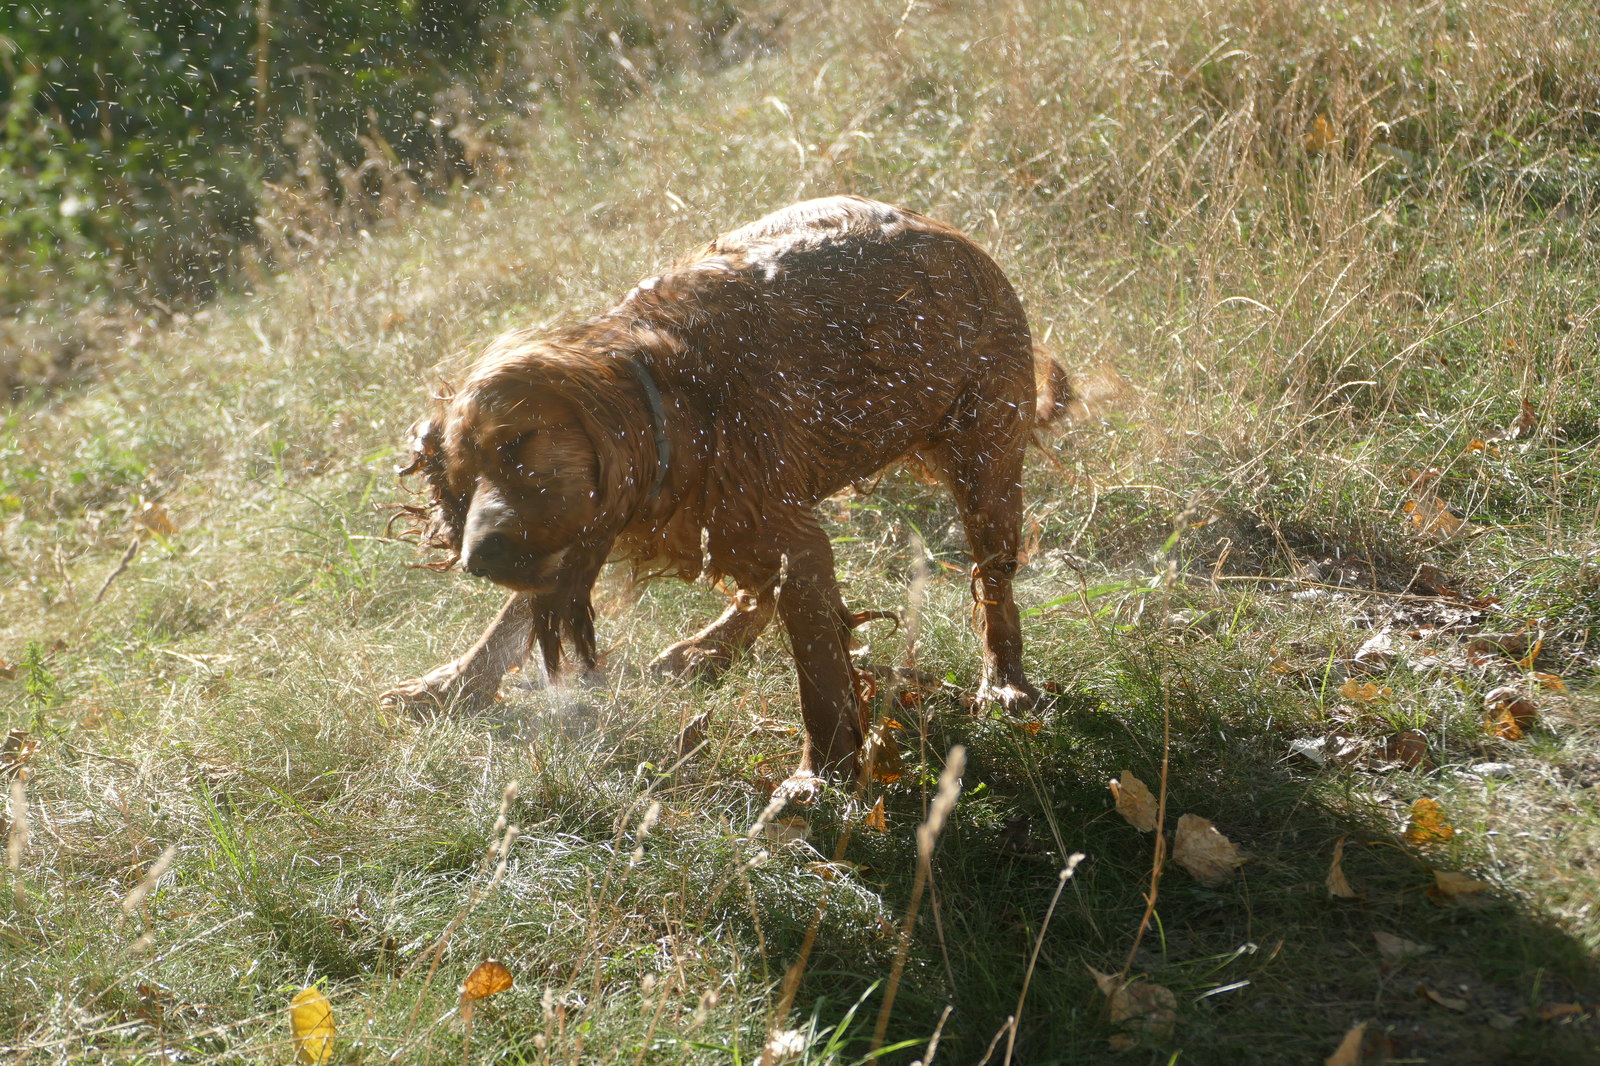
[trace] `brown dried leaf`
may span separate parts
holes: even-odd
[[[1435,870],[1435,884],[1427,889],[1427,896],[1437,904],[1467,907],[1477,907],[1485,905],[1489,900],[1487,893],[1493,887],[1487,883],[1458,872]]]
[[[1532,402],[1526,398],[1521,398],[1518,415],[1506,430],[1504,439],[1514,440],[1521,439],[1532,434],[1537,427],[1539,422],[1536,409]]]
[[[880,795],[863,820],[863,826],[867,829],[879,832],[887,832],[886,810],[883,799]]]
[[[461,999],[466,1000],[477,1000],[507,990],[513,986],[514,980],[509,970],[497,960],[489,959],[481,963],[468,975],[461,988]]]
[[[1086,967],[1108,1004],[1110,1022],[1126,1031],[1112,1037],[1110,1041],[1113,1050],[1124,1050],[1146,1041],[1160,1042],[1169,1039],[1177,1019],[1177,1000],[1171,989],[1146,981],[1127,982],[1120,975],[1103,973],[1091,967]]]
[[[1586,1012],[1586,1008],[1580,1003],[1554,1003],[1541,1005],[1536,1012],[1537,1019],[1544,1022],[1555,1021],[1565,1018],[1580,1016]]]
[[[1407,769],[1426,769],[1430,765],[1427,737],[1419,731],[1410,730],[1390,735],[1383,740],[1382,756],[1385,760],[1397,763]]]
[[[1391,689],[1386,686],[1380,686],[1375,683],[1351,679],[1344,682],[1339,689],[1340,695],[1349,700],[1356,702],[1369,703],[1387,699],[1391,694]]]
[[[1396,963],[1416,955],[1424,954],[1433,950],[1430,946],[1413,941],[1381,931],[1374,931],[1373,936],[1381,957],[1387,962]]]
[[[1407,500],[1402,505],[1402,511],[1408,516],[1414,531],[1420,534],[1446,539],[1471,530],[1471,525],[1464,519],[1452,513],[1444,502],[1436,498],[1428,498],[1421,500]]]
[[[1350,884],[1342,868],[1342,862],[1347,835],[1340,837],[1335,846],[1333,857],[1325,881],[1327,889],[1332,896],[1342,899],[1358,899],[1362,897]]]
[[[154,501],[148,501],[132,516],[131,523],[137,529],[148,531],[162,537],[170,537],[178,533],[178,528],[164,505]]]
[[[1538,683],[1541,687],[1548,691],[1560,693],[1566,691],[1566,685],[1562,678],[1554,674],[1536,671],[1531,674],[1532,679]]]
[[[871,769],[873,778],[881,784],[891,784],[901,779],[905,773],[900,748],[891,730],[903,728],[897,721],[886,718],[875,723],[869,732],[867,749],[871,754]]]
[[[1173,859],[1200,882],[1207,884],[1216,884],[1231,878],[1235,869],[1247,859],[1238,848],[1207,819],[1186,813],[1179,820],[1174,840]]]
[[[1362,669],[1376,672],[1383,670],[1392,664],[1397,655],[1394,645],[1392,630],[1386,628],[1370,637],[1363,643],[1349,660],[1350,664]]]
[[[1482,633],[1467,641],[1466,652],[1469,661],[1475,665],[1485,665],[1507,658],[1515,660],[1524,657],[1528,648],[1528,637],[1526,631],[1519,633]]]
[[[1425,797],[1415,801],[1403,835],[1406,842],[1415,846],[1422,846],[1447,842],[1455,836],[1455,828],[1449,823],[1442,805],[1436,800]]]
[[[11,729],[4,741],[0,743],[0,780],[17,776],[40,749],[40,741],[23,730]]]
[[[1469,1008],[1469,1003],[1464,999],[1444,995],[1425,983],[1419,983],[1416,989],[1418,995],[1446,1009],[1457,1012],[1466,1012]]]
[[[1515,686],[1502,686],[1491,691],[1485,697],[1485,727],[1491,734],[1502,739],[1513,741],[1522,739],[1526,731],[1536,724],[1538,716],[1537,707]]]
[[[1143,782],[1130,771],[1123,771],[1120,778],[1110,780],[1109,785],[1115,801],[1115,808],[1129,823],[1142,832],[1150,832],[1156,828],[1159,808],[1157,799]]]
[[[1325,1060],[1325,1066],[1386,1066],[1395,1050],[1393,1042],[1381,1031],[1370,1029],[1368,1023],[1362,1022],[1351,1028],[1345,1035],[1335,1052]]]

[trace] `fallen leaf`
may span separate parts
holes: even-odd
[[[14,664],[4,659],[0,659],[0,680],[14,680],[17,675],[17,670]]]
[[[1485,633],[1477,635],[1468,641],[1465,649],[1469,661],[1475,665],[1485,665],[1504,658],[1519,659],[1525,655],[1528,647],[1528,638],[1526,632],[1519,633]]]
[[[1435,870],[1435,884],[1427,889],[1427,896],[1437,904],[1467,907],[1477,907],[1485,905],[1488,901],[1487,892],[1493,887],[1489,884],[1458,872]]]
[[[1372,682],[1351,679],[1344,682],[1339,689],[1340,695],[1349,700],[1367,703],[1374,702],[1388,698],[1391,693],[1391,689],[1385,686],[1380,686]]]
[[[808,872],[813,873],[825,880],[832,881],[849,874],[862,872],[864,868],[858,864],[843,860],[834,861],[818,861],[806,863],[803,868]]]
[[[1436,800],[1426,797],[1416,800],[1412,806],[1409,820],[1403,834],[1407,843],[1418,846],[1447,842],[1455,836],[1455,829],[1447,820],[1443,807]]]
[[[1410,730],[1393,734],[1384,739],[1381,751],[1382,757],[1386,760],[1398,763],[1405,768],[1413,770],[1427,768],[1430,764],[1427,737],[1419,731]]]
[[[480,964],[471,972],[463,983],[461,993],[463,999],[478,1000],[506,990],[513,986],[514,978],[508,969],[496,959],[488,959]]]
[[[1466,1000],[1456,997],[1447,996],[1437,991],[1425,983],[1419,983],[1416,989],[1418,995],[1446,1009],[1457,1012],[1465,1012],[1470,1008]]]
[[[1042,727],[1042,722],[1038,721],[1021,721],[1016,724],[1022,731],[1031,736],[1037,736]]]
[[[1308,154],[1320,154],[1338,143],[1340,139],[1338,132],[1325,114],[1318,114],[1312,122],[1311,127],[1302,140],[1303,147]]]
[[[865,828],[878,832],[887,832],[886,811],[883,798],[880,796],[864,818],[862,823]]]
[[[1413,941],[1382,931],[1374,931],[1373,936],[1381,957],[1387,962],[1396,963],[1417,955],[1424,954],[1433,950],[1430,946]]]
[[[1518,415],[1508,427],[1503,439],[1515,440],[1520,439],[1532,434],[1539,424],[1536,409],[1532,402],[1523,397],[1520,402]]]
[[[1325,1060],[1325,1066],[1386,1066],[1395,1050],[1393,1042],[1381,1031],[1370,1029],[1368,1023],[1362,1022],[1348,1030],[1335,1052]]]
[[[1108,1004],[1110,1022],[1125,1031],[1109,1038],[1113,1050],[1124,1050],[1146,1041],[1162,1042],[1168,1039],[1177,1020],[1177,999],[1171,990],[1148,981],[1126,982],[1120,975],[1103,973],[1091,967],[1086,967]]]
[[[1235,869],[1245,861],[1245,857],[1236,846],[1207,819],[1186,813],[1179,820],[1174,840],[1173,859],[1200,882],[1207,884],[1217,884],[1231,877]]]
[[[148,501],[131,517],[131,522],[136,528],[143,529],[162,537],[170,537],[178,533],[178,528],[165,507],[158,502]]]
[[[873,724],[868,734],[867,749],[870,755],[872,776],[878,783],[891,784],[901,779],[905,773],[898,743],[893,735],[892,730],[904,727],[892,719],[884,718]]]
[[[1402,510],[1409,518],[1412,525],[1417,533],[1446,539],[1467,531],[1471,525],[1466,520],[1452,513],[1444,502],[1436,498],[1420,500],[1407,500],[1402,505]]]
[[[775,818],[764,823],[764,833],[769,842],[779,846],[810,840],[810,825],[803,817],[793,816],[784,818]]]
[[[1342,862],[1347,835],[1340,837],[1336,843],[1332,860],[1325,881],[1327,889],[1332,896],[1343,899],[1358,899],[1362,897],[1351,886],[1342,868]]]
[[[1558,692],[1566,692],[1566,685],[1562,678],[1553,674],[1535,671],[1529,676],[1547,691]]]
[[[407,321],[408,317],[407,313],[401,310],[395,309],[388,312],[384,315],[379,324],[380,332],[388,333]]]
[[[1144,832],[1153,831],[1156,827],[1159,808],[1157,800],[1144,783],[1130,771],[1123,771],[1120,777],[1108,782],[1115,801],[1115,809],[1135,828]]]
[[[19,774],[38,751],[41,743],[37,738],[33,738],[25,730],[13,729],[8,732],[4,741],[0,743],[0,779],[10,778]]]
[[[1536,1016],[1539,1021],[1548,1022],[1581,1015],[1585,1013],[1585,1007],[1579,1003],[1555,1003],[1540,1006],[1536,1012]]]
[[[1471,452],[1482,452],[1491,456],[1499,456],[1499,450],[1496,446],[1481,439],[1475,439],[1467,446],[1466,451]]]
[[[1536,706],[1523,693],[1513,686],[1502,686],[1491,691],[1485,697],[1485,728],[1493,735],[1501,739],[1512,741],[1520,740],[1537,721],[1538,713]]]
[[[333,1041],[336,1031],[330,1004],[326,996],[314,985],[303,989],[293,997],[290,1008],[290,1023],[298,1061],[305,1063],[323,1063],[331,1057]]]
[[[1349,661],[1352,665],[1375,672],[1385,669],[1395,660],[1396,654],[1391,630],[1385,629],[1368,638],[1353,655]]]

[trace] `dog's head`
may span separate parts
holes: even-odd
[[[412,473],[424,474],[430,494],[424,543],[448,554],[444,566],[457,562],[469,573],[515,590],[537,593],[551,592],[573,565],[596,571],[631,512],[650,438],[649,415],[641,427],[638,400],[629,394],[636,386],[614,358],[512,335],[490,347],[457,393],[435,400],[428,414],[411,428]]]

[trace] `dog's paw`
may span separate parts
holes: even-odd
[[[378,700],[380,707],[393,712],[403,712],[418,716],[426,716],[449,710],[468,714],[483,710],[494,703],[498,695],[497,686],[491,687],[469,674],[464,673],[455,663],[448,663],[420,677],[402,682],[379,695]]]
[[[827,785],[825,778],[808,769],[801,768],[797,770],[777,786],[773,794],[773,799],[800,805],[810,805],[816,802]]]
[[[713,681],[721,677],[732,664],[733,652],[722,642],[691,640],[682,641],[667,648],[650,663],[649,670],[654,676],[682,680],[702,680]]]
[[[1018,684],[997,684],[985,681],[980,687],[974,700],[979,704],[997,703],[1009,711],[1020,711],[1030,709],[1038,703],[1041,697],[1039,691],[1025,681]]]

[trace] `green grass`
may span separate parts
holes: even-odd
[[[681,74],[611,117],[551,106],[511,187],[472,190],[319,253],[267,285],[130,344],[89,386],[4,413],[0,441],[0,709],[41,748],[26,764],[30,836],[0,894],[0,1042],[16,1061],[289,1061],[288,1000],[313,982],[330,994],[340,1033],[336,1062],[754,1062],[773,1030],[801,1030],[807,1063],[866,1057],[916,870],[915,831],[952,745],[968,750],[964,792],[940,841],[889,1027],[890,1061],[920,1057],[948,1005],[935,1062],[978,1062],[1013,1014],[1037,944],[1013,1062],[1320,1062],[1360,1020],[1385,1033],[1398,1060],[1480,1064],[1599,1061],[1600,739],[1593,632],[1600,603],[1595,141],[1600,22],[1553,1],[1524,12],[1245,0],[1203,8],[1143,0],[1111,16],[1038,1],[994,13],[820,4],[792,18],[784,51],[701,76]],[[894,710],[906,773],[861,798],[835,791],[804,812],[811,841],[779,845],[746,836],[797,750],[793,669],[776,632],[714,688],[647,681],[642,664],[719,607],[713,590],[606,575],[597,596],[610,687],[580,694],[508,687],[494,715],[420,722],[381,713],[374,694],[461,651],[498,607],[493,589],[426,569],[384,530],[399,442],[428,395],[501,328],[587,316],[686,247],[793,198],[840,190],[904,202],[962,225],[1016,280],[1042,342],[1077,374],[1086,402],[1028,468],[1031,559],[1020,581],[1031,673],[1053,696],[1021,718],[967,705],[979,673],[961,539],[951,501],[903,472],[826,508],[849,603],[903,606],[923,542],[932,557],[916,663],[949,686]],[[1087,968],[1118,972],[1134,946],[1156,849],[1114,812],[1106,781],[1129,769],[1154,786],[1167,760],[1168,813],[1206,816],[1252,856],[1233,880],[1207,887],[1169,863],[1132,971],[1174,991],[1178,1024],[1121,1054]],[[1403,511],[1416,472],[1435,468],[1430,489],[1475,527],[1448,540],[1416,531]],[[1541,713],[1525,740],[1497,740],[1483,727],[1484,692],[1524,684]],[[516,987],[480,1004],[469,1037],[454,1012],[459,982],[490,955],[512,969]],[[1340,694],[1355,649],[1388,627],[1397,656],[1368,678],[1391,691],[1371,705]],[[1464,644],[1472,631],[1542,636],[1536,662],[1469,661]],[[1495,886],[1486,907],[1441,906],[1428,897],[1434,870],[1462,870]],[[1401,835],[1412,801],[1439,800],[1458,831],[1448,843],[1416,847]],[[1291,755],[1291,743],[1338,731],[1375,750],[1322,768]],[[671,774],[666,753],[683,722],[710,710],[708,748]],[[517,838],[491,891],[495,816],[512,781]],[[1376,750],[1404,729],[1424,734],[1429,762],[1407,770]],[[172,514],[106,588],[149,500]],[[818,933],[790,1012],[780,1018],[781,984],[814,923]],[[169,844],[174,864],[132,915],[119,905]],[[1332,900],[1323,881],[1339,838],[1359,901]],[[899,661],[905,636],[880,622],[866,632],[873,661]],[[1378,956],[1374,930],[1434,949],[1394,965]],[[1526,438],[1496,441],[1527,398],[1540,422]],[[1086,855],[1044,927],[1067,855]],[[1318,115],[1343,139],[1308,151]],[[881,794],[888,832],[859,824]],[[849,829],[842,876],[821,870]],[[640,821],[661,803],[636,862]]]

